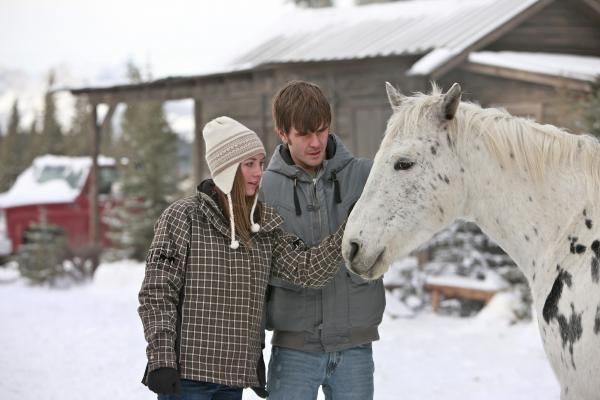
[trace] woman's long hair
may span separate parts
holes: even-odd
[[[231,194],[233,209],[235,224],[235,228],[236,234],[247,247],[252,247],[250,215],[252,206],[254,201],[254,197],[258,195],[258,191],[254,196],[246,196],[244,179],[241,170],[241,163],[237,170],[234,180]],[[228,220],[230,218],[227,197],[221,190],[215,187],[219,206]],[[258,202],[254,214],[255,222],[260,224],[260,218],[262,211],[261,202]]]

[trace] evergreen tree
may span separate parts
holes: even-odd
[[[44,147],[44,141],[42,135],[38,130],[38,122],[36,118],[34,118],[31,123],[30,127],[25,131],[28,136],[28,146],[25,155],[25,159],[28,160],[29,165],[33,159],[41,155],[46,154]]]
[[[121,167],[123,206],[109,215],[113,241],[122,248],[127,248],[131,257],[140,260],[144,259],[152,238],[154,223],[173,198],[177,190],[177,167],[176,136],[167,123],[162,104],[157,102],[129,104],[122,119],[122,135],[120,139],[120,146],[125,153],[128,162]],[[141,72],[132,64],[128,64],[128,74],[132,83],[142,82]]]
[[[587,128],[588,132],[600,138],[600,74],[592,85],[592,92],[587,101],[585,105],[585,109],[584,116],[587,124]]]
[[[71,126],[66,137],[69,144],[65,150],[65,154],[73,156],[89,156],[91,152],[91,132],[90,127],[91,125],[89,109],[89,104],[87,100],[84,96],[76,96],[75,107],[73,118],[71,122]]]
[[[20,115],[18,107],[18,100],[15,100],[12,107],[8,127],[7,133],[3,141],[2,150],[0,156],[0,161],[2,168],[0,171],[0,192],[4,192],[10,188],[19,174],[27,167],[24,155],[26,150],[22,145],[20,136]]]
[[[57,155],[64,154],[65,146],[62,130],[56,116],[56,107],[52,91],[55,77],[53,72],[51,72],[48,79],[48,88],[45,95],[43,116],[42,135],[42,148],[45,153],[53,154]]]

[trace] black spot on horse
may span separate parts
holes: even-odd
[[[532,264],[535,268],[536,264],[536,261],[534,260],[532,260]]]
[[[585,252],[586,250],[586,246],[579,244],[575,246],[575,251],[577,254],[581,254]]]
[[[587,212],[585,208],[583,211],[583,215],[584,217],[587,216]]]
[[[514,156],[514,154],[511,150],[510,154],[510,158],[512,159],[516,158]]]
[[[449,133],[446,133],[446,139],[449,147],[452,147],[453,145],[453,143],[450,137]]]
[[[443,213],[444,215],[444,209],[440,206],[438,206],[438,208],[442,215]]]
[[[543,309],[543,317],[547,324],[558,315],[558,303],[562,294],[564,283],[564,271],[560,271],[554,282],[551,290],[545,302]]]
[[[594,283],[598,283],[600,280],[600,243],[597,239],[592,243],[591,248],[594,253],[591,262],[591,276]]]
[[[600,305],[598,305],[597,308],[595,317],[594,328],[594,332],[596,335],[600,334]]]
[[[557,320],[562,341],[563,349],[568,343],[573,368],[576,368],[573,356],[573,344],[581,338],[583,331],[581,320],[582,313],[575,313],[574,305],[571,303],[571,314],[568,319],[565,315],[559,313],[558,306],[563,290],[565,284],[570,288],[572,284],[572,277],[570,273],[564,270],[557,264],[558,273],[551,290],[545,302],[542,314],[544,319],[548,323],[555,318]]]
[[[444,176],[444,182],[447,184],[451,183],[450,182],[449,178],[445,175]]]
[[[430,149],[432,154],[435,155],[437,154],[436,148],[433,146],[431,146]]]
[[[535,281],[536,277],[536,273],[534,272],[532,276],[532,280]]]
[[[568,238],[570,241],[570,252],[573,254],[575,254],[576,250],[575,244],[577,243],[578,239],[577,237],[573,237],[569,236]]]
[[[587,219],[585,220],[585,224],[588,229],[592,229],[593,224],[592,221],[593,220]]]
[[[572,275],[568,272],[564,270],[562,270],[564,284],[565,283],[569,289],[572,285]]]
[[[571,314],[568,320],[565,315],[561,314],[556,317],[559,324],[559,328],[562,341],[563,349],[568,343],[573,367],[576,370],[573,353],[573,344],[581,338],[583,331],[581,321],[582,313],[575,313],[574,305],[571,303]]]
[[[533,230],[536,236],[539,236],[539,233],[536,227],[533,227]]]
[[[438,173],[437,175],[438,179],[443,181],[444,180],[442,176],[440,176],[442,175]]]
[[[465,171],[463,167],[460,167],[460,172],[462,173],[466,172]]]
[[[529,242],[530,240],[529,236],[525,234],[524,236],[525,240]]]
[[[528,199],[531,203],[533,200],[531,196],[529,196]]]

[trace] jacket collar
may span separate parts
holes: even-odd
[[[322,168],[323,171],[321,175],[329,179],[332,171],[339,171],[345,167],[354,157],[344,145],[336,134],[329,134],[328,143],[326,149],[326,156]],[[281,174],[293,179],[294,178],[304,181],[310,181],[310,176],[301,168],[294,164],[287,146],[283,144],[279,144],[276,148],[266,170]]]

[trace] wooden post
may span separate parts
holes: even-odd
[[[208,172],[205,160],[205,146],[202,133],[203,126],[204,124],[202,116],[202,103],[200,99],[194,99],[194,122],[195,120],[193,150],[192,157],[194,170],[193,172],[194,186],[200,183]]]
[[[90,116],[92,140],[91,143],[91,151],[92,165],[90,173],[90,186],[89,190],[90,204],[90,218],[89,233],[90,241],[93,251],[92,262],[94,271],[99,263],[99,256],[98,252],[100,248],[100,221],[98,181],[98,159],[100,144],[100,127],[97,121],[97,103],[91,103],[91,118]]]
[[[431,296],[432,308],[434,312],[437,312],[439,308],[440,302],[440,291],[437,289],[433,289],[432,292]]]

